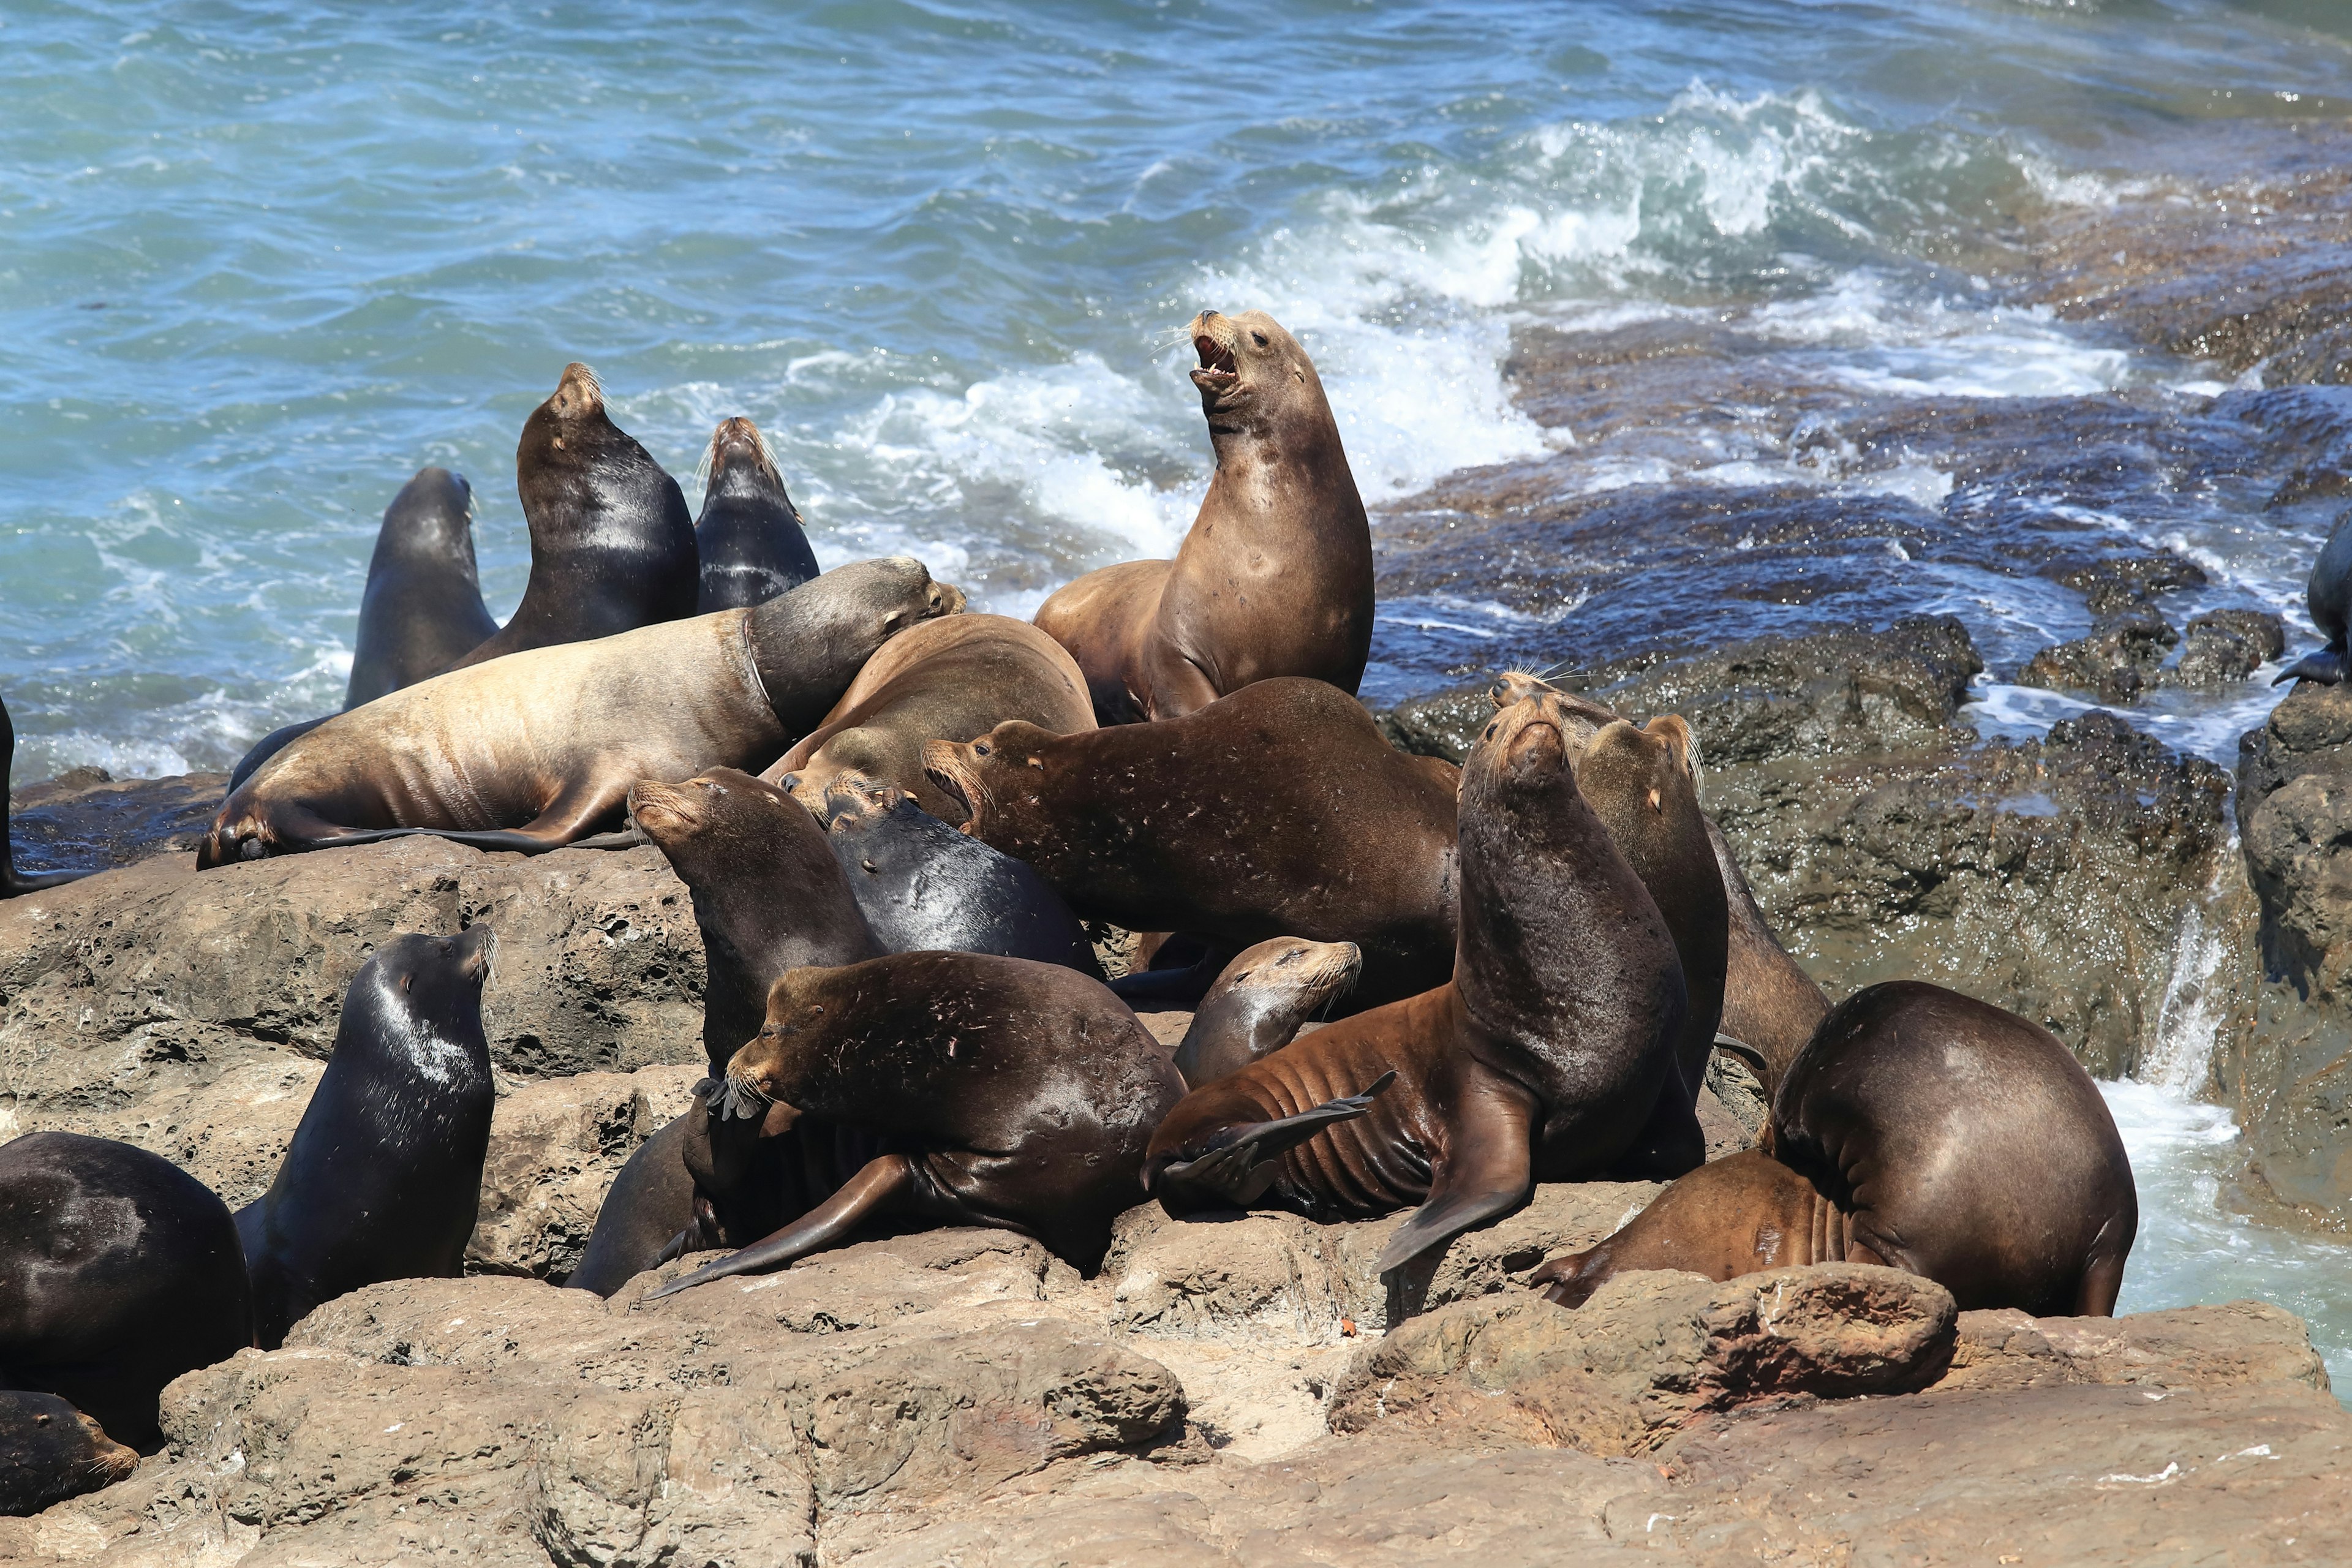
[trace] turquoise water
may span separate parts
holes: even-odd
[[[1935,4],[1163,4],[284,7],[213,3],[78,7],[26,0],[0,16],[0,679],[21,734],[19,782],[88,762],[133,774],[226,765],[258,732],[338,704],[380,509],[419,464],[455,466],[474,480],[486,595],[502,616],[520,595],[528,556],[510,468],[516,432],[571,358],[597,367],[619,420],[684,479],[719,417],[749,413],[772,435],[823,563],[912,549],[989,607],[1022,614],[1079,570],[1171,547],[1194,509],[1209,459],[1176,329],[1200,307],[1272,309],[1318,356],[1367,500],[1398,500],[1459,467],[1541,455],[1565,443],[1513,407],[1502,367],[1515,324],[1736,313],[1743,330],[1807,349],[1814,371],[1876,393],[2002,395],[2212,386],[2208,367],[2156,360],[2098,331],[1998,303],[1968,269],[2018,213],[2112,202],[2237,126],[2352,107],[2352,6],[2178,0]],[[2223,1135],[2173,1096],[2123,1103],[2151,1203],[2126,1300],[2137,1307],[2267,1287],[2298,1293],[2344,1364],[2338,1257],[2279,1234],[2216,1225],[2205,1163]],[[2182,523],[2177,541],[2242,594],[2296,616],[2305,552],[2217,514]],[[1370,689],[1388,697],[1437,683],[1421,633],[1501,611],[1475,604],[1387,605]],[[1968,588],[1948,605],[1979,627],[2040,626],[2041,604]],[[1595,475],[1591,482],[1738,479],[1754,462],[1735,452],[1712,467]],[[2045,725],[2065,701],[2002,687],[1986,711]],[[2193,739],[2218,754],[2268,697],[2251,692]],[[1895,475],[1932,498],[1948,477]]]

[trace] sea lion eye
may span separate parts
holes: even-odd
[[[987,756],[991,754],[991,749],[985,742],[973,743],[973,752],[976,756]]]
[[[1254,341],[1259,348],[1264,348],[1270,346],[1270,341],[1264,333],[1253,331],[1252,335]]]

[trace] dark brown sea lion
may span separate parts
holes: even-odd
[[[1182,931],[1245,946],[1286,934],[1360,946],[1364,975],[1348,1003],[1366,1006],[1443,984],[1452,970],[1455,936],[1454,797],[1458,773],[1447,763],[1397,752],[1356,700],[1318,679],[1276,679],[1258,682],[1182,719],[1056,736],[1028,723],[1006,723],[971,743],[932,742],[923,753],[929,773],[970,815],[966,831],[1034,868],[1084,916],[1138,931]]]
[[[815,558],[767,443],[751,419],[736,416],[719,422],[706,454],[703,507],[694,529],[699,560],[699,613],[747,607],[766,602],[819,575]]]
[[[134,1473],[140,1460],[136,1451],[110,1439],[99,1423],[53,1394],[0,1390],[0,1516],[26,1517],[58,1501],[100,1489]]]
[[[844,566],[763,605],[642,627],[615,637],[539,648],[444,674],[332,719],[268,762],[225,802],[197,858],[200,867],[426,831],[487,848],[539,852],[573,842],[618,821],[629,786],[641,777],[685,778],[713,765],[759,767],[773,758],[833,705],[876,648],[909,624],[961,607],[961,595],[932,581],[920,563],[903,557]]]
[[[1208,492],[1174,562],[1131,562],[1087,574],[1050,596],[1034,617],[1078,661],[1101,723],[1179,717],[1257,681],[1279,676],[1310,677],[1355,693],[1367,661],[1373,622],[1373,566],[1367,519],[1315,366],[1291,335],[1261,310],[1227,317],[1211,310],[1187,328],[1201,363],[1191,374],[1199,388],[1217,464]]]
[[[961,951],[1061,963],[1099,981],[1102,970],[1081,922],[1062,898],[1032,868],[954,828],[919,807],[894,784],[849,773],[835,778],[823,795],[825,837],[883,951]]]
[[[930,741],[969,742],[1007,721],[1024,721],[1057,735],[1096,728],[1081,673],[1062,647],[1031,624],[996,616],[966,613],[912,628],[878,650],[822,723],[761,774],[822,815],[826,789],[840,776],[857,774],[896,784],[924,810],[950,823],[962,820],[962,808],[923,773],[923,747]]]
[[[405,934],[386,942],[363,964],[347,989],[333,1050],[268,1192],[236,1215],[252,1285],[255,1338],[261,1349],[277,1349],[289,1328],[313,1308],[364,1286],[390,1279],[457,1277],[476,1221],[495,1095],[479,1000],[497,943],[489,928],[478,925],[455,937]]]
[[[457,661],[455,669],[474,666],[520,651],[608,637],[697,614],[700,577],[694,523],[678,486],[642,446],[611,422],[598,379],[587,365],[567,364],[554,393],[528,417],[517,448],[517,486],[532,547],[532,564],[521,601],[505,626]]]
[[[793,1138],[803,1117],[865,1132],[896,1146],[854,1169],[839,1169],[837,1190],[761,1241],[673,1281],[647,1300],[737,1274],[772,1269],[843,1240],[866,1220],[886,1216],[1021,1230],[1084,1271],[1097,1267],[1109,1241],[1111,1221],[1132,1203],[1151,1130],[1183,1094],[1182,1081],[1148,1030],[1104,985],[1062,966],[973,954],[917,952],[837,968],[793,970],[772,991],[764,1027],[730,1062],[723,1112],[772,1138]]]
[[[628,795],[632,820],[663,852],[688,889],[706,952],[704,1046],[714,1079],[764,1024],[768,991],[792,968],[847,964],[882,954],[823,829],[806,810],[772,784],[735,769],[718,769],[677,784],[640,780]],[[740,1173],[729,1193],[698,1194],[686,1159],[707,1118],[700,1102],[634,1152],[608,1192],[582,1258],[566,1283],[608,1297],[630,1279],[673,1255],[690,1229],[706,1246],[752,1241],[781,1225],[787,1198],[775,1170]]]
[[[164,1386],[181,1373],[221,1361],[253,1342],[249,1285],[236,1226],[219,1198],[189,1174],[153,1153],[109,1140],[50,1131],[27,1134],[0,1148],[0,1386],[56,1394],[97,1420],[114,1439],[150,1453],[162,1444],[156,1399]]]
[[[2105,1104],[2087,1073],[2058,1040],[2028,1020],[1929,984],[1898,981],[1868,987],[1834,1008],[1790,1067],[1774,1098],[1769,1146],[1713,1163],[1675,1183],[1627,1226],[1591,1249],[1546,1262],[1534,1279],[1552,1300],[1575,1307],[1615,1272],[1672,1268],[1724,1279],[1778,1266],[1838,1259],[1891,1265],[1943,1283],[1963,1309],[2015,1308],[2037,1315],[2106,1315],[2112,1311],[2137,1230],[2137,1195],[2129,1163]]]
[[[1422,995],[1337,1022],[1187,1097],[1152,1137],[1146,1180],[1165,1206],[1178,1215],[1266,1200],[1320,1219],[1362,1217],[1421,1205],[1378,1260],[1382,1272],[1403,1265],[1523,1204],[1535,1184],[1609,1174],[1641,1146],[1661,1108],[1691,1114],[1670,1095],[1688,1005],[1673,936],[1656,905],[1580,790],[1569,736],[1574,726],[1557,693],[1536,692],[1497,713],[1475,745],[1462,774],[1460,840],[1462,928],[1453,981]],[[1600,769],[1595,781],[1614,784],[1621,770]]]
[[[90,869],[68,869],[34,873],[17,871],[8,833],[0,829],[0,900],[64,885],[92,874]],[[5,802],[12,773],[16,740],[13,724],[4,702],[0,702],[0,802]]]
[[[1831,1007],[1827,996],[1780,942],[1758,904],[1727,839],[1710,818],[1706,826],[1728,900],[1729,942],[1724,1004],[1718,1030],[1759,1058],[1759,1075],[1769,1096]]]
[[[1304,1023],[1353,986],[1361,966],[1361,952],[1352,942],[1327,943],[1286,937],[1254,945],[1228,963],[1202,999],[1172,1060],[1191,1089],[1198,1089],[1289,1044]]]

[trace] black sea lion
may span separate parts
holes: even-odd
[[[628,795],[632,820],[666,856],[689,892],[706,952],[704,1044],[714,1079],[764,1023],[767,994],[776,979],[795,967],[841,965],[880,955],[885,949],[870,930],[824,830],[807,810],[772,785],[737,770],[720,768],[677,784],[640,780]],[[782,1222],[780,1179],[771,1168],[739,1174],[726,1193],[704,1193],[700,1210],[686,1158],[706,1116],[701,1102],[656,1133],[626,1162],[602,1205],[582,1260],[565,1283],[609,1296],[634,1276],[660,1263],[690,1227],[709,1245],[754,1240]]]
[[[819,575],[817,563],[805,536],[802,518],[791,500],[765,439],[751,420],[738,416],[719,422],[706,454],[703,506],[694,530],[699,561],[698,611],[707,613],[762,604]]]
[[[1182,1080],[1146,1028],[1104,985],[1059,965],[966,953],[911,952],[838,968],[793,970],[772,990],[764,1026],[730,1062],[723,1113],[759,1122],[769,1138],[793,1139],[803,1117],[865,1132],[896,1146],[854,1169],[838,1169],[836,1190],[763,1240],[671,1282],[647,1300],[730,1276],[774,1268],[843,1240],[866,1220],[886,1216],[1007,1228],[1029,1234],[1083,1271],[1099,1266],[1115,1216],[1131,1205],[1151,1130],[1183,1094]]]
[[[533,551],[531,567],[521,601],[505,626],[451,667],[472,667],[520,651],[598,638],[695,615],[701,584],[694,523],[678,486],[642,446],[611,422],[598,379],[587,365],[567,364],[555,392],[528,417],[517,448],[517,486]]]
[[[488,927],[478,925],[455,937],[404,935],[384,943],[358,972],[346,993],[334,1048],[268,1192],[236,1215],[252,1283],[256,1343],[278,1349],[289,1328],[318,1305],[370,1284],[404,1278],[457,1278],[476,1220],[495,1094],[479,997],[497,943]]]
[[[2316,559],[2307,583],[2306,604],[2313,622],[2326,640],[2324,647],[2300,658],[2273,679],[2273,686],[2293,679],[2309,680],[2318,684],[2339,684],[2346,679],[2347,616],[2352,614],[2352,510],[2337,520]]]
[[[0,900],[60,886],[93,874],[89,869],[67,869],[38,873],[24,873],[16,869],[8,833],[0,829]],[[0,702],[0,802],[5,802],[12,773],[16,740],[13,724],[4,702]]]
[[[114,1439],[150,1453],[162,1444],[156,1399],[166,1384],[184,1373],[222,1360],[253,1342],[249,1287],[236,1226],[222,1201],[195,1179],[155,1154],[114,1141],[51,1131],[29,1134],[0,1147],[0,1386],[56,1394],[97,1420]]]
[[[961,822],[963,809],[923,772],[923,747],[930,741],[969,742],[1004,721],[1024,721],[1057,735],[1089,731],[1096,727],[1082,674],[1062,647],[1031,624],[995,616],[967,613],[912,629],[878,650],[823,723],[762,774],[821,814],[826,790],[835,778],[853,773],[887,781],[908,794],[920,808],[949,822]]]
[[[1254,945],[1228,963],[1202,998],[1172,1060],[1191,1089],[1199,1089],[1288,1045],[1307,1020],[1353,986],[1361,966],[1361,952],[1352,942],[1325,943],[1286,937]]]
[[[884,952],[961,951],[1060,963],[1099,980],[1102,971],[1083,926],[1066,902],[1033,868],[925,812],[893,784],[844,773],[830,783],[822,799],[827,841]]]
[[[1199,388],[1217,466],[1207,494],[1174,562],[1130,562],[1083,576],[1046,599],[1034,620],[1076,657],[1102,723],[1181,717],[1256,681],[1281,676],[1311,677],[1354,694],[1366,664],[1373,623],[1373,563],[1367,519],[1315,366],[1291,335],[1261,310],[1228,317],[1210,310],[1187,328],[1200,362],[1191,377]]]
[[[1181,719],[1055,736],[1031,724],[1008,722],[971,743],[935,742],[925,748],[926,769],[971,816],[966,831],[1036,868],[1084,916],[1134,930],[1189,931],[1242,947],[1286,934],[1360,945],[1365,969],[1349,1005],[1368,1005],[1442,984],[1452,971],[1455,937],[1454,768],[1395,751],[1356,700],[1319,679],[1277,679],[1258,682]]]
[[[487,848],[540,852],[576,841],[618,820],[630,785],[639,778],[682,778],[714,765],[759,767],[814,724],[885,640],[916,621],[961,607],[961,593],[932,582],[920,563],[903,557],[845,565],[766,605],[643,627],[613,637],[526,650],[489,664],[458,668],[331,719],[267,763],[225,802],[197,858],[200,867],[426,831]]]
[[[22,1517],[37,1513],[58,1501],[100,1489],[134,1473],[140,1458],[136,1451],[110,1439],[96,1421],[53,1394],[0,1390],[0,1515]]]
[[[1539,690],[1496,713],[1474,748],[1461,777],[1461,930],[1454,979],[1434,991],[1328,1026],[1188,1096],[1154,1133],[1147,1167],[1148,1186],[1174,1215],[1265,1201],[1322,1219],[1365,1217],[1419,1204],[1378,1260],[1385,1273],[1521,1205],[1536,1184],[1611,1174],[1641,1146],[1678,1075],[1676,1054],[1688,1008],[1675,939],[1657,906],[1580,790],[1569,738],[1574,727],[1558,694]],[[1596,784],[1613,787],[1622,770],[1598,769]]]
[[[2110,1314],[2137,1226],[2136,1190],[2126,1153],[2096,1085],[2063,1045],[2030,1021],[1930,984],[1898,981],[1868,987],[1834,1008],[1790,1067],[1774,1097],[1769,1146],[1713,1163],[1675,1183],[1627,1226],[1591,1249],[1546,1262],[1533,1281],[1560,1305],[1578,1306],[1613,1273],[1649,1268],[1689,1269],[1721,1280],[1772,1267],[1843,1259],[1898,1267],[1944,1284],[1963,1310],[2011,1307],[2040,1316]]]

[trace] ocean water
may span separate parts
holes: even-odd
[[[450,465],[473,479],[486,597],[502,616],[520,595],[529,553],[511,480],[515,435],[572,358],[596,366],[618,419],[688,483],[714,422],[747,413],[771,435],[823,563],[912,550],[988,608],[1022,615],[1081,570],[1173,548],[1210,468],[1179,328],[1199,308],[1272,310],[1318,357],[1365,498],[1379,512],[1462,468],[1570,455],[1579,486],[1812,484],[1944,503],[1956,480],[1934,456],[1874,467],[1767,439],[1585,445],[1515,404],[1506,367],[1516,329],[1701,321],[1764,345],[1790,376],[1874,399],[2118,395],[2186,408],[2225,390],[2229,375],[2010,300],[1979,270],[2021,216],[2106,205],[2179,181],[2184,153],[2352,106],[2352,9],[2323,0],[1950,0],[1933,5],[1779,0],[1043,4],[283,5],[221,1],[93,6],[24,0],[0,16],[0,679],[20,734],[19,783],[86,763],[138,774],[226,766],[255,735],[339,703],[380,509],[418,465]],[[2291,1292],[2347,1345],[2336,1253],[2219,1220],[2203,1180],[2224,1129],[2175,1088],[2117,1091],[2152,1202],[2126,1300],[2140,1307],[2242,1289]],[[2086,626],[2080,603],[2029,575],[1918,562],[1884,607],[1958,613],[1993,658],[1978,711],[1988,732],[2034,732],[2080,704],[2012,683],[2022,653]],[[2324,519],[2261,516],[2256,494],[2224,485],[2099,524],[2204,563],[2213,601],[2272,605],[2306,639],[2300,584]],[[1470,597],[1385,604],[1369,695],[1392,699],[1457,679],[1501,627],[1572,612],[1575,594],[1531,608]],[[2272,700],[2260,675],[2240,690],[2152,704],[2137,721],[2221,759]]]

